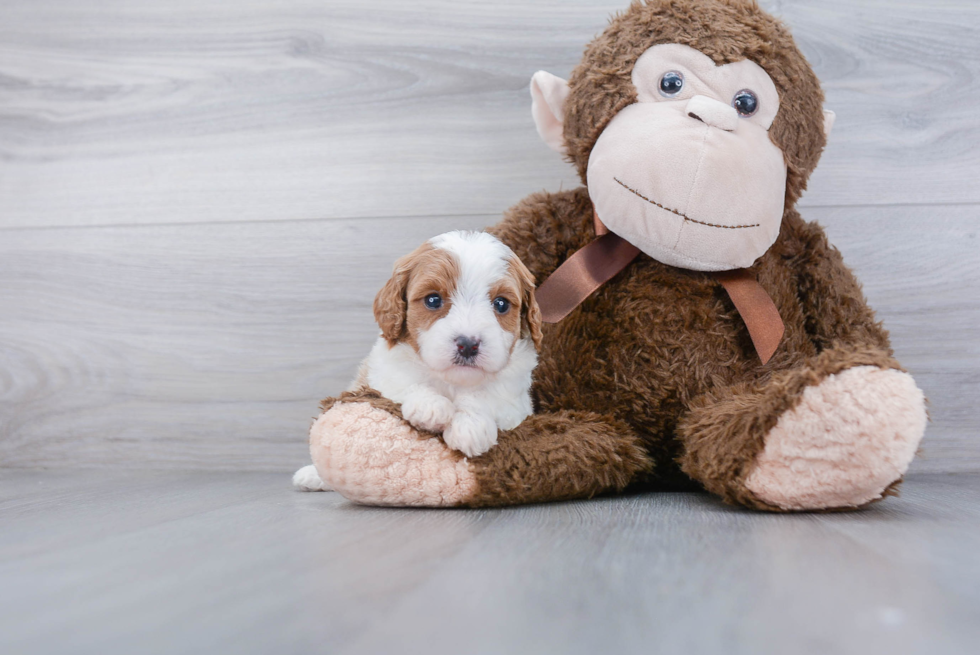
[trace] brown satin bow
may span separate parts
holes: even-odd
[[[555,270],[539,287],[536,294],[544,322],[557,324],[598,288],[625,268],[641,251],[609,230],[594,213],[596,239],[576,252]],[[712,273],[716,280],[724,287],[746,325],[753,344],[763,364],[767,363],[775,352],[785,329],[778,310],[769,295],[752,274],[745,269]]]

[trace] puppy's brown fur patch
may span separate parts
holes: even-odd
[[[418,336],[438,320],[448,314],[451,304],[450,299],[459,276],[459,263],[452,254],[444,250],[435,248],[428,241],[414,251],[396,261],[392,276],[376,296],[374,303],[374,315],[390,347],[404,340],[418,352]],[[435,292],[443,298],[442,306],[435,310],[427,308],[424,303],[425,298]]]
[[[531,338],[536,350],[540,350],[542,337],[542,316],[535,297],[535,286],[534,277],[518,256],[513,256],[507,266],[511,277],[516,280],[519,290],[520,298],[521,329],[519,338]]]
[[[418,258],[413,273],[410,278],[406,292],[407,310],[405,341],[418,351],[418,337],[437,321],[449,313],[452,303],[451,299],[456,287],[460,272],[459,262],[453,254],[444,250],[431,249]],[[442,306],[437,309],[427,308],[423,300],[431,294],[438,294],[442,299]]]
[[[510,304],[508,311],[502,314],[494,312],[498,322],[504,331],[514,334],[515,340],[520,337],[522,308],[522,295],[519,290],[517,282],[512,276],[508,275],[493,284],[490,288],[488,300],[492,301],[499,297],[507,300]]]

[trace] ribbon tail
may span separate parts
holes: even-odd
[[[610,232],[596,239],[573,254],[552,273],[537,289],[536,296],[542,315],[542,320],[547,323],[556,323],[562,320],[598,288],[625,268],[640,253],[639,249],[615,234]]]
[[[785,327],[777,308],[769,295],[753,275],[744,269],[713,273],[714,277],[724,287],[747,327],[754,346],[763,364],[769,361],[777,349],[785,331]]]

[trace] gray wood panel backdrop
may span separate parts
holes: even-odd
[[[290,470],[304,462],[306,432],[319,398],[342,389],[375,336],[370,304],[395,258],[441,230],[492,225],[504,209],[532,191],[578,185],[572,170],[538,140],[529,113],[528,80],[540,68],[567,77],[586,43],[625,2],[416,0],[176,0],[166,3],[144,0],[5,0],[0,6],[0,467],[129,467]],[[897,352],[930,397],[932,421],[916,471],[979,471],[980,321],[980,4],[974,0],[782,0],[762,3],[787,21],[820,76],[839,121],[802,205],[805,217],[821,222],[862,279],[868,296],[892,333]]]

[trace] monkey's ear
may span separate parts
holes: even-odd
[[[532,101],[532,114],[539,134],[545,143],[554,150],[564,154],[566,150],[563,137],[564,106],[569,93],[569,87],[567,81],[545,71],[538,71],[533,75],[530,86]]]
[[[829,136],[834,125],[836,118],[836,113],[830,110],[823,110],[824,120],[824,126],[825,138],[829,138]]]

